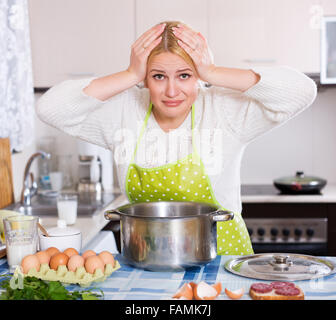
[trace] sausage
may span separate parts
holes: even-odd
[[[258,293],[264,293],[271,292],[273,289],[272,285],[263,283],[255,283],[251,285],[251,289]]]
[[[291,288],[295,287],[294,283],[288,282],[273,282],[269,285],[271,285],[273,289],[280,289],[286,287],[293,287]]]
[[[293,296],[298,295],[300,294],[300,290],[297,288],[295,287],[285,286],[282,288],[277,289],[276,288],[275,293],[279,295],[289,296]]]

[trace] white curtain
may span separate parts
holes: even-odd
[[[27,0],[0,0],[0,138],[10,137],[11,150],[22,151],[24,147],[30,145],[34,139],[34,98],[32,74],[31,52],[29,32],[28,7]]]

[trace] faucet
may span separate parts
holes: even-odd
[[[31,207],[31,200],[32,198],[37,192],[38,187],[36,182],[34,179],[33,173],[30,172],[30,168],[34,159],[40,156],[41,156],[42,159],[50,159],[51,155],[50,154],[43,151],[39,151],[35,153],[28,159],[28,160],[25,167],[23,181],[23,186],[21,194],[21,206],[25,208],[27,207]],[[29,186],[29,177],[31,182],[31,186]]]

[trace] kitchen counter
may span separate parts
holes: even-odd
[[[322,190],[321,194],[311,195],[286,195],[280,194],[280,191],[276,189],[273,185],[269,184],[268,185],[262,184],[257,184],[253,185],[241,185],[241,201],[244,203],[336,203],[336,185],[332,184],[327,184]],[[118,200],[121,205],[128,203],[127,199],[124,195],[120,195]]]
[[[93,283],[89,289],[97,288],[102,289],[106,300],[170,300],[176,291],[186,282],[193,282],[197,283],[204,281],[211,285],[220,281],[223,287],[222,293],[217,298],[217,300],[229,300],[224,291],[224,289],[235,290],[240,288],[244,288],[244,294],[241,300],[251,300],[248,292],[252,283],[259,282],[264,282],[268,283],[272,282],[252,279],[239,276],[226,271],[224,267],[225,262],[229,259],[234,258],[234,256],[217,256],[217,258],[205,266],[192,268],[185,272],[151,272],[133,268],[125,264],[122,256],[118,254],[114,257],[121,263],[121,268],[112,273],[104,282],[98,283]],[[336,300],[336,272],[323,278],[312,280],[295,281],[295,284],[301,287],[304,292],[306,300]],[[8,266],[5,259],[0,259],[0,272],[3,274],[8,272]],[[69,290],[78,290],[81,288],[76,285],[71,285],[66,287]],[[322,257],[336,264],[336,257]]]
[[[78,216],[75,224],[71,226],[80,230],[82,234],[82,248],[86,246],[108,223],[109,221],[104,218],[104,210],[114,209],[126,203],[126,198],[122,195],[120,195],[110,203],[102,209],[97,212],[91,216]],[[56,226],[58,217],[56,215],[52,216],[40,216],[40,223],[47,229]]]
[[[241,192],[241,199],[243,203],[336,203],[336,185],[328,184],[322,189],[321,194],[315,195],[283,195],[272,185],[242,185]]]

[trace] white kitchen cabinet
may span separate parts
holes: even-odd
[[[207,28],[208,18],[207,14],[208,0],[172,0],[168,1],[150,0],[136,0],[136,37],[138,37],[147,30],[156,24],[167,20],[174,21],[180,21],[185,23],[192,27],[196,31],[200,31],[206,38],[208,35],[208,30]]]
[[[29,10],[34,83],[34,87],[49,87],[67,79],[75,79],[85,77],[105,75],[126,69],[129,64],[130,48],[135,39],[135,33],[134,0],[99,0],[95,1],[89,0],[29,0]]]
[[[99,76],[120,71],[128,67],[131,45],[140,35],[154,25],[165,20],[179,20],[188,24],[207,38],[214,55],[216,64],[221,66],[249,68],[258,65],[288,65],[307,73],[320,72],[320,32],[319,21],[321,14],[336,15],[336,0],[224,0],[172,0],[168,1],[154,0],[29,0],[29,6],[34,83],[34,87],[49,87],[66,79],[73,79],[92,76]]]
[[[209,16],[212,18],[209,21],[209,43],[214,55],[216,65],[231,67],[244,67],[255,62],[251,61],[262,60],[262,64],[267,63],[271,63],[274,59],[274,48],[268,45],[270,40],[267,31],[267,16],[265,16],[267,0],[257,0],[253,1],[245,0],[231,0],[227,1],[215,0],[208,1]],[[265,50],[266,46],[269,49]]]
[[[319,30],[313,23],[314,15],[311,11],[312,6],[320,4],[320,0],[299,0],[295,1],[285,0],[280,2],[275,0],[228,0],[224,1],[218,0],[212,0],[208,2],[209,9],[209,43],[214,52],[216,64],[224,66],[246,68],[259,65],[288,65],[298,69],[303,72],[319,72]]]
[[[319,0],[302,0],[296,1],[286,0],[282,0],[276,10],[276,14],[272,18],[273,24],[270,30],[274,35],[274,40],[272,44],[276,49],[275,57],[278,64],[292,66],[303,72],[312,73],[320,72],[320,11],[316,8],[319,4]]]
[[[336,16],[336,1],[334,0],[320,0],[320,4],[322,7],[324,16],[325,15],[329,15]]]

